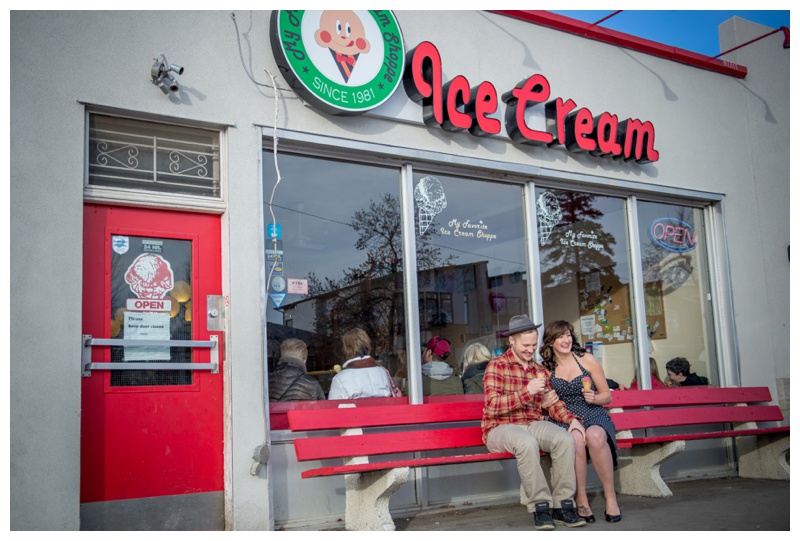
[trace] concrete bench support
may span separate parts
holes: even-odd
[[[738,469],[740,477],[745,478],[783,480],[790,481],[788,457],[790,439],[788,434],[770,434],[755,436],[741,436],[736,438],[736,448],[738,455]]]
[[[388,470],[350,474],[345,475],[346,500],[345,527],[347,531],[395,531],[395,525],[389,510],[389,503],[392,495],[408,480],[409,472],[409,467],[402,467]],[[346,458],[345,464],[351,465],[369,463],[368,456]],[[359,435],[363,434],[362,429],[348,429],[341,432],[343,436]]]
[[[395,531],[395,525],[389,510],[389,503],[392,495],[408,480],[409,472],[408,466],[389,470],[345,475],[346,497],[345,529],[349,531]]]
[[[622,449],[619,452],[619,467],[615,479],[617,492],[623,494],[659,498],[671,497],[672,493],[661,477],[660,470],[661,463],[685,449],[685,441],[680,440],[663,443],[657,443],[638,445],[626,450]]]

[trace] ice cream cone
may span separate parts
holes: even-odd
[[[584,390],[591,390],[592,380],[590,377],[584,377],[582,378],[581,379],[582,385]]]

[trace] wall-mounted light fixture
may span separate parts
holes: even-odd
[[[154,59],[155,61],[151,69],[151,76],[153,83],[157,85],[166,95],[170,92],[178,92],[180,88],[178,83],[170,73],[171,72],[182,75],[185,69],[181,66],[169,63],[163,53],[158,59]]]

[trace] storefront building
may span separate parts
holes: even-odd
[[[776,33],[714,60],[543,12],[379,11],[344,12],[11,12],[11,529],[213,529],[260,530],[334,527],[344,513],[343,478],[301,480],[284,414],[293,407],[332,407],[334,403],[269,402],[269,380],[285,338],[299,338],[308,345],[307,367],[326,395],[342,357],[341,335],[358,325],[372,338],[372,354],[406,394],[395,403],[424,402],[421,345],[436,335],[451,342],[450,369],[461,376],[464,351],[474,342],[500,353],[510,316],[526,312],[536,321],[568,320],[614,382],[648,388],[651,357],[664,379],[666,361],[682,356],[715,386],[767,386],[789,417],[789,37]],[[391,500],[397,517],[447,504],[515,502],[519,485],[513,463],[438,467],[418,472]],[[724,442],[696,443],[661,468],[667,480],[735,472],[735,456]],[[735,17],[720,27],[721,51],[749,42],[772,30]],[[353,39],[337,46],[340,29]],[[458,406],[459,396],[436,397]]]

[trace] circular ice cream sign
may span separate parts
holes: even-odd
[[[272,12],[270,37],[274,57],[288,83],[301,98],[313,106],[329,114],[354,115],[368,111],[387,101],[401,84],[405,61],[405,51],[401,30],[393,13],[388,10],[304,10],[291,11],[277,10]]]

